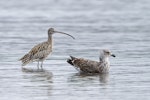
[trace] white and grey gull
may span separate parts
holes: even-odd
[[[109,71],[110,64],[109,59],[110,56],[115,57],[116,57],[115,55],[110,52],[110,51],[106,49],[102,49],[101,51],[100,49],[100,54],[99,61],[94,61],[87,59],[81,58],[77,58],[72,56],[71,55],[69,59],[67,59],[67,62],[73,66],[76,67],[74,68],[81,72],[88,73],[102,73],[100,74],[104,73],[108,73]]]

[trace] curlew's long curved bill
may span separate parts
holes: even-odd
[[[59,33],[67,35],[73,38],[74,40],[75,38],[71,35],[63,32],[55,31],[53,32],[58,33]]]

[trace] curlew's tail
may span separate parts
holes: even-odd
[[[28,54],[24,55],[21,59],[18,60],[22,61],[22,66],[24,66],[30,62],[31,61],[30,58],[30,54]]]
[[[75,65],[73,63],[76,58],[72,56],[71,55],[69,59],[67,59],[67,62],[73,66]]]

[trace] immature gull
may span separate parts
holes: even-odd
[[[109,71],[109,64],[110,66],[109,61],[109,57],[111,56],[115,57],[116,56],[109,51],[110,50],[104,49],[99,51],[101,52],[100,53],[99,62],[98,61],[94,61],[82,58],[78,58],[71,56],[70,57],[67,61],[67,62],[73,66],[78,70],[82,72],[89,73],[108,73]]]

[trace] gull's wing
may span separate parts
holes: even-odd
[[[98,73],[99,71],[100,62],[90,60],[82,58],[76,58],[71,56],[71,59],[67,59],[69,60],[67,62],[74,66],[77,70],[78,69],[83,72],[94,73]]]

